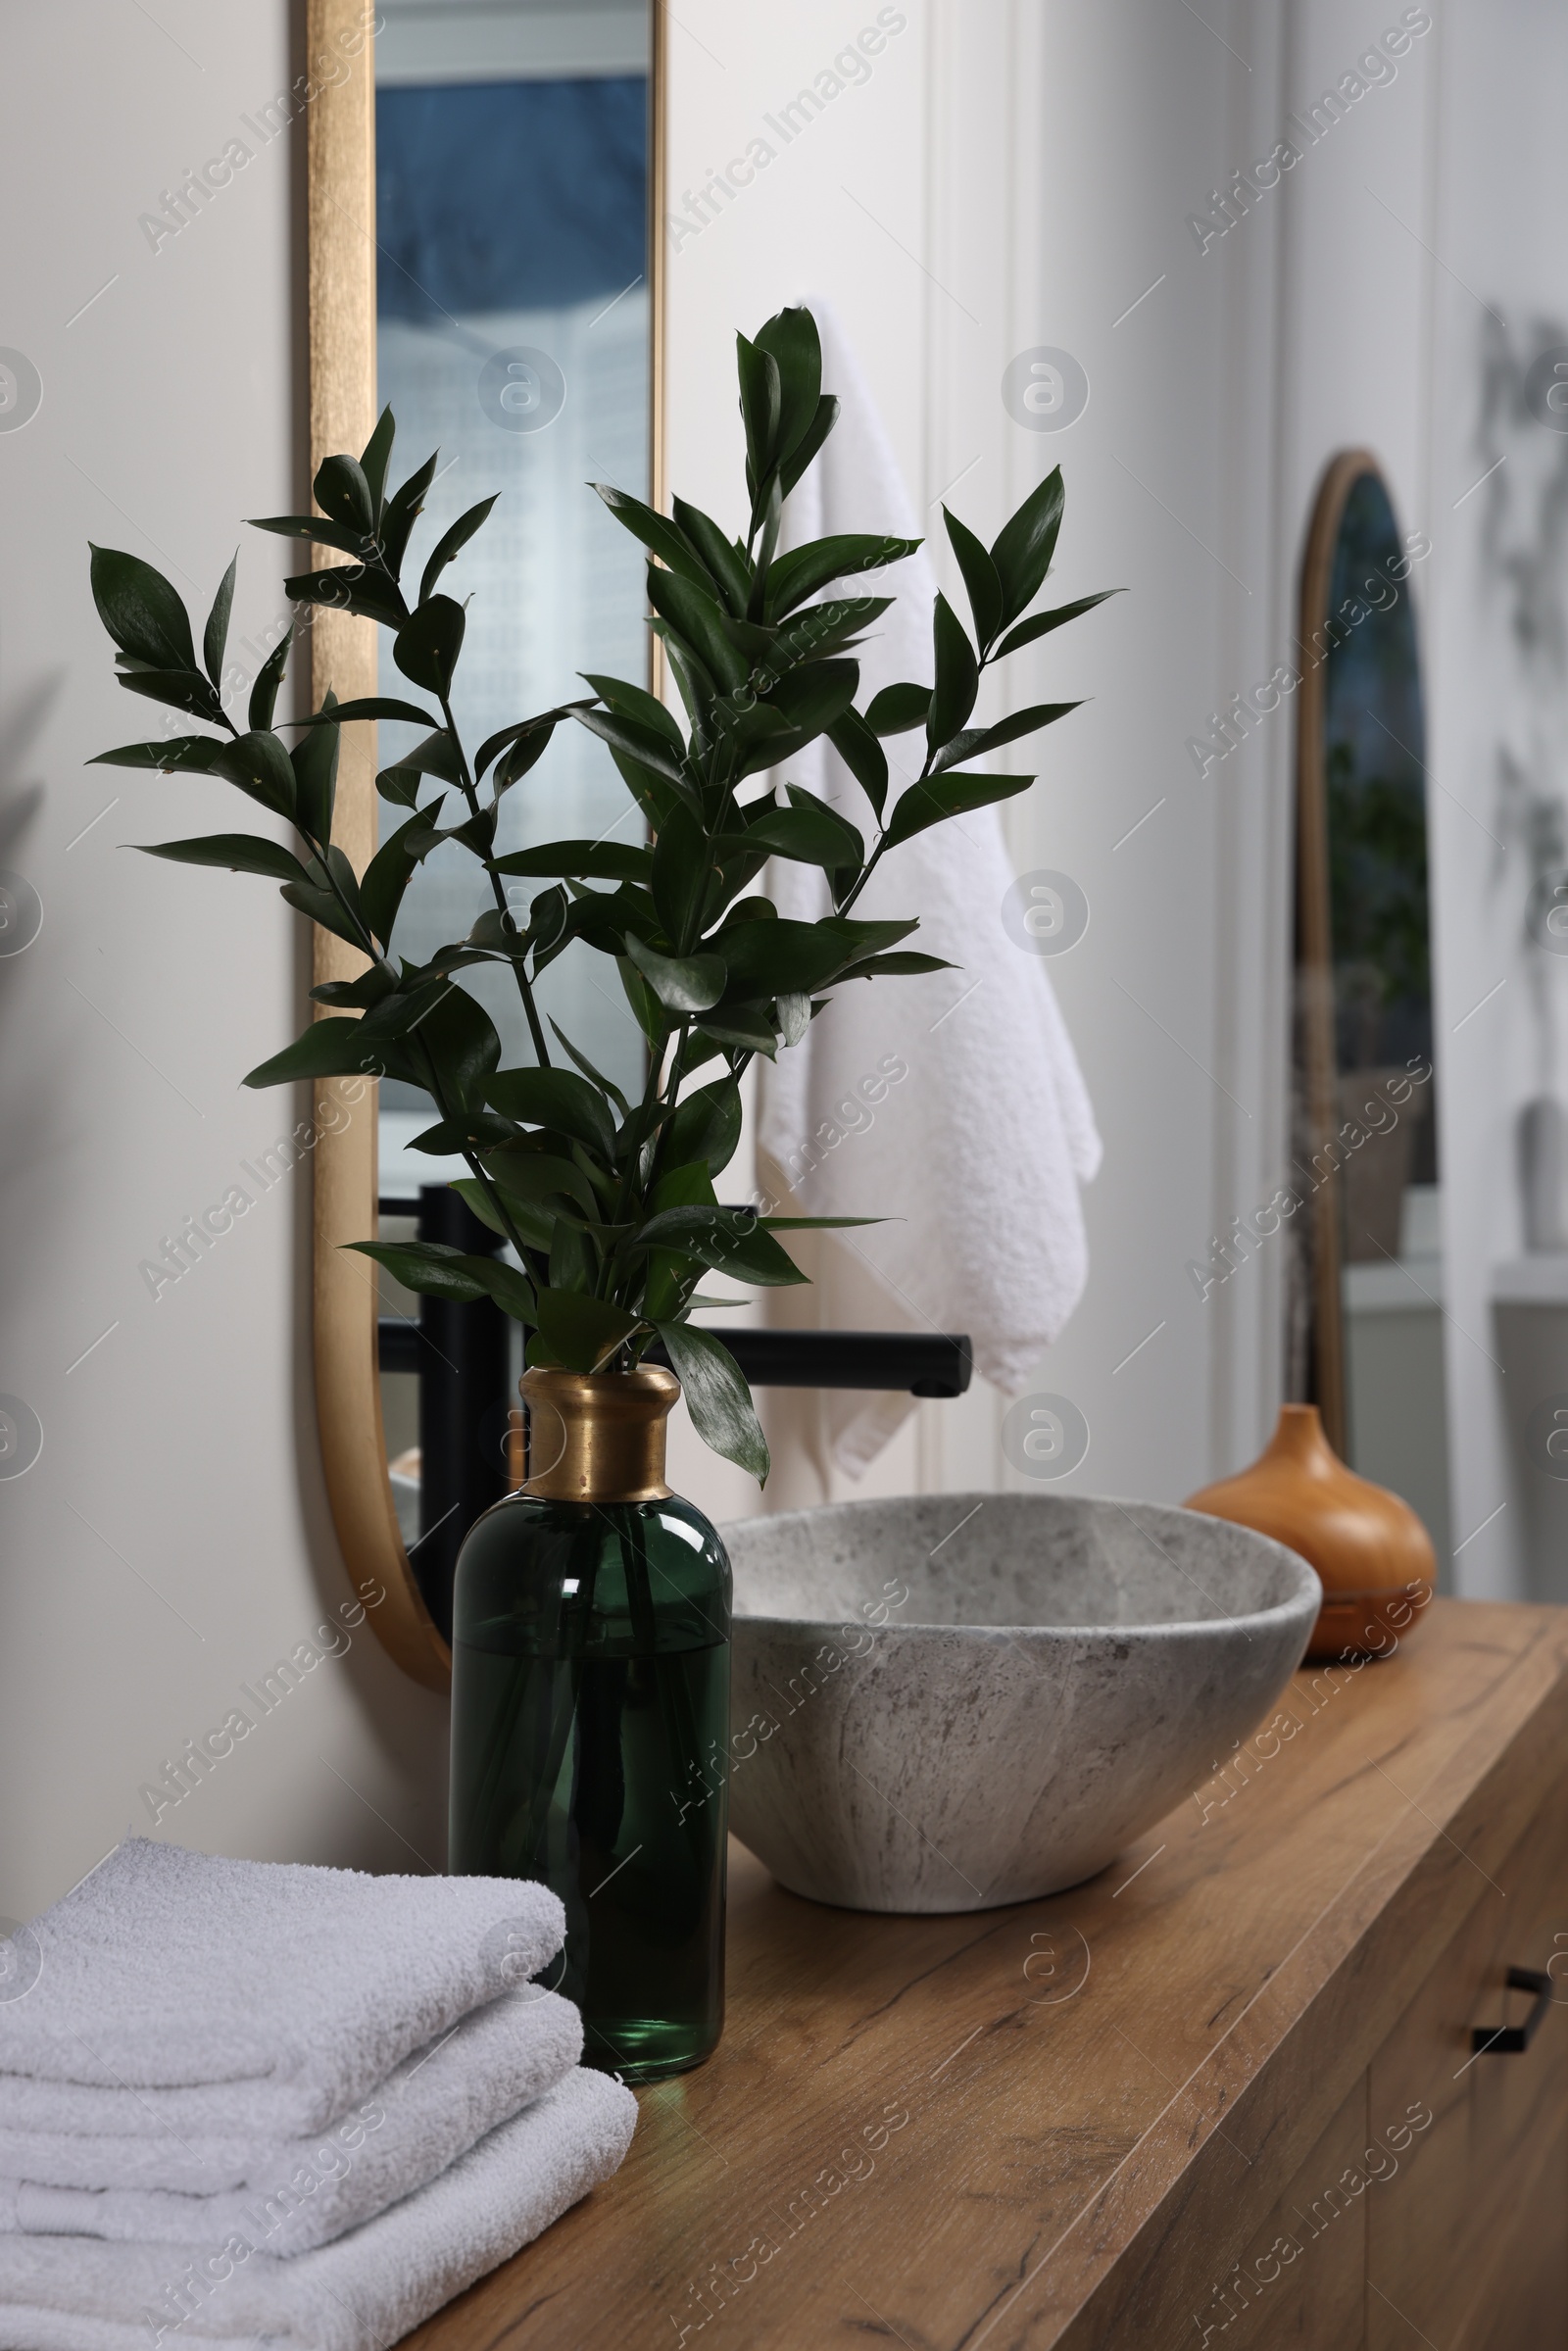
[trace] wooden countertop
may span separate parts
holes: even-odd
[[[1395,1657],[1360,1670],[1304,1670],[1229,1767],[1094,1882],[1036,1904],[949,1918],[875,1917],[824,1908],[780,1890],[747,1852],[731,1847],[727,2033],[707,2067],[640,2092],[641,2124],[623,2170],[530,2247],[407,2339],[420,2351],[729,2346],[735,2351],[805,2351],[869,2340],[943,2351],[1190,2340],[1198,2287],[1236,2258],[1417,1989],[1443,1944],[1479,1899],[1505,1901],[1495,1877],[1547,1788],[1568,1722],[1568,1611],[1439,1600]]]

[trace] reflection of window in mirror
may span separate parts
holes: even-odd
[[[455,714],[470,748],[499,728],[584,693],[578,671],[643,675],[648,664],[642,551],[586,485],[606,480],[645,497],[648,492],[651,318],[648,278],[649,11],[621,0],[381,0],[376,47],[377,405],[392,407],[404,468],[438,449],[437,471],[410,554],[416,573],[441,531],[478,501],[499,495],[496,513],[442,583],[468,606]],[[518,1366],[514,1326],[482,1304],[444,1343],[429,1301],[419,1302],[383,1276],[382,1405],[405,1544],[438,1624],[445,1627],[452,1551],[470,1519],[508,1484],[507,1404]],[[507,795],[497,844],[504,854],[544,839],[632,837],[638,819],[602,745],[572,724],[559,728],[542,761]],[[546,973],[537,994],[589,1060],[624,1087],[641,1088],[641,1033],[593,956],[569,949]],[[466,1172],[461,1162],[413,1151],[410,1142],[435,1118],[419,1091],[382,1083],[379,1196],[385,1237],[413,1236],[422,1190]],[[396,954],[417,961],[462,937],[491,903],[471,859],[459,847],[438,851],[417,870],[392,941]],[[500,1029],[509,1064],[534,1058],[516,991],[494,969],[464,975]],[[493,1247],[446,1190],[423,1192],[424,1238]],[[418,730],[383,721],[377,751],[383,767],[418,739]],[[548,883],[512,884],[518,920]],[[382,645],[380,691],[408,693]],[[384,802],[383,839],[408,814]],[[442,821],[459,822],[465,811],[453,794]]]
[[[394,409],[404,461],[442,452],[420,530],[430,537],[478,500],[499,492],[495,515],[451,572],[452,593],[471,600],[456,713],[467,742],[582,692],[579,669],[636,676],[647,666],[642,551],[585,485],[600,479],[647,495],[650,308],[647,281],[647,15],[641,7],[384,0],[376,53],[377,398]],[[601,744],[569,725],[505,804],[500,847],[632,828],[637,818]],[[594,1062],[624,1083],[640,1079],[639,1038],[627,1004],[609,992],[585,950],[570,950],[551,968],[540,1001]],[[416,959],[466,933],[483,907],[472,859],[454,846],[426,861],[405,900],[394,949]],[[401,1148],[430,1117],[411,1088],[383,1085],[383,1194],[446,1173]],[[468,979],[499,1026],[507,1061],[532,1059],[518,1000],[497,971]],[[383,727],[383,764],[413,745],[416,730]],[[382,648],[383,692],[400,692],[401,682]],[[519,913],[541,884],[515,884]],[[384,834],[405,812],[383,808]]]
[[[1382,476],[1366,459],[1331,466],[1318,506],[1306,570],[1303,622],[1310,722],[1303,725],[1301,955],[1317,1281],[1313,1284],[1312,1384],[1331,1437],[1356,1471],[1405,1496],[1425,1521],[1441,1558],[1447,1555],[1447,1485],[1435,1053],[1432,1009],[1424,713],[1410,563]]]

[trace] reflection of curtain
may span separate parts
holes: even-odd
[[[647,84],[643,76],[387,87],[377,91],[376,163],[379,315],[427,320],[437,314],[555,308],[620,291],[644,271],[646,255]]]
[[[645,235],[646,81],[628,78],[391,87],[377,92],[378,390],[398,422],[396,475],[440,448],[440,469],[407,565],[414,578],[436,534],[475,501],[499,491],[496,511],[442,583],[469,606],[455,711],[468,747],[513,720],[582,693],[581,670],[643,678],[647,663],[642,552],[585,484],[601,478],[645,496],[648,388]],[[533,773],[505,800],[499,846],[557,837],[640,837],[640,820],[602,745],[568,724]],[[575,947],[545,976],[540,1001],[590,1056],[624,1082],[641,1085],[641,1041],[614,978]],[[472,860],[459,850],[441,850],[416,876],[399,917],[395,951],[416,960],[466,933],[490,895]],[[539,431],[506,429],[478,395],[479,374],[492,354],[522,346],[549,355],[566,386],[562,411]],[[466,981],[499,1024],[508,1061],[532,1057],[514,990],[503,974],[474,973]],[[414,740],[415,730],[382,725],[381,759],[391,760]],[[415,1107],[411,1091],[387,1085],[386,1107]],[[404,691],[383,645],[383,691]],[[404,815],[383,808],[383,832]]]

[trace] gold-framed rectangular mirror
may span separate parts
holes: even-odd
[[[500,495],[495,520],[465,562],[453,592],[472,599],[467,717],[478,733],[572,694],[578,665],[626,673],[647,662],[641,559],[586,485],[607,478],[662,504],[662,294],[660,236],[664,107],[662,10],[642,0],[307,0],[305,37],[316,80],[307,132],[311,461],[364,446],[383,406],[395,412],[402,470],[442,447],[419,531],[435,533],[478,500]],[[374,1623],[397,1663],[430,1688],[448,1684],[451,1569],[466,1525],[511,1482],[514,1335],[497,1310],[414,1299],[342,1246],[378,1230],[450,1237],[434,1220],[467,1213],[446,1189],[447,1166],[409,1148],[431,1114],[407,1088],[329,1080],[341,1113],[316,1152],[314,1300],[318,1421],[333,1520],[351,1574],[385,1586]],[[509,848],[562,827],[589,838],[627,822],[627,801],[584,735],[567,727],[548,754],[549,809],[517,793]],[[630,1070],[641,1046],[629,1010],[568,951],[544,1009],[569,1023],[602,1066]],[[399,728],[362,725],[344,734],[338,835],[361,871],[384,829],[375,773],[404,748]],[[388,685],[373,623],[321,609],[311,635],[311,694],[371,696]],[[406,899],[394,951],[415,955],[462,923],[458,873],[436,855]],[[354,976],[352,951],[318,932],[315,980]]]

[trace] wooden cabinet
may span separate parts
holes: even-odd
[[[1397,1655],[1357,1672],[1320,1668],[1298,1675],[1273,1716],[1182,1806],[1102,1878],[1043,1903],[944,1919],[874,1918],[821,1908],[783,1892],[734,1848],[726,2037],[707,2068],[642,2092],[639,2133],[618,2177],[411,2339],[426,2351],[668,2345],[671,2351],[803,2351],[870,2342],[916,2351],[1303,2346],[1340,2351],[1568,2351],[1568,1611],[1439,1601]],[[1526,2052],[1474,2054],[1472,2033],[1522,2019],[1531,2000],[1505,1988],[1509,1967],[1549,1970],[1552,1997]]]

